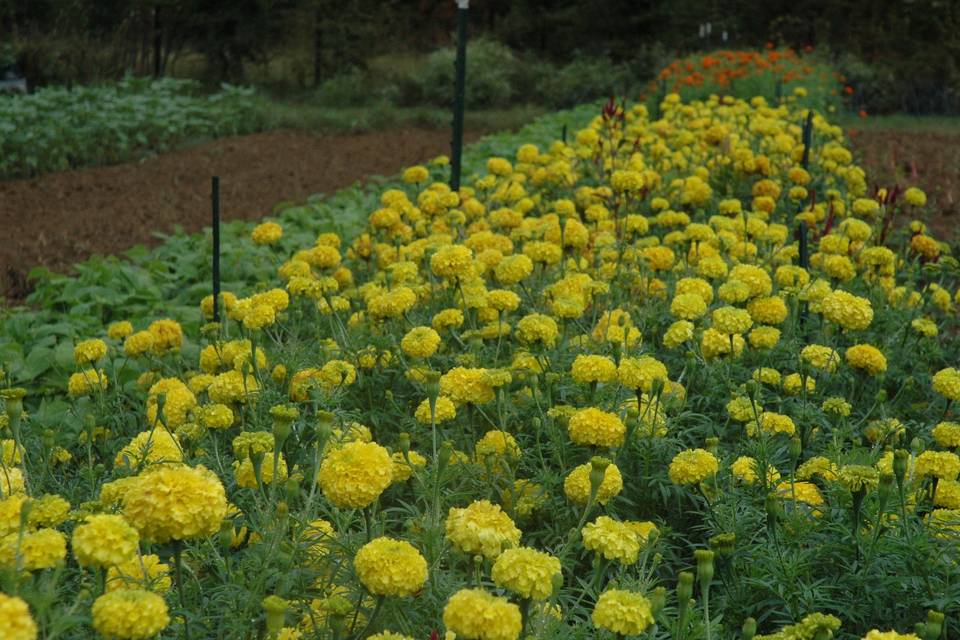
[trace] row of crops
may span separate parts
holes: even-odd
[[[813,112],[806,149],[807,95],[793,87],[778,102],[748,95],[689,100],[672,92],[658,105],[590,105],[544,118],[516,134],[492,136],[468,150],[465,187],[450,191],[443,157],[400,175],[286,209],[254,228],[237,222],[224,229],[222,322],[213,323],[208,237],[174,236],[155,251],[80,264],[76,276],[43,276],[27,310],[2,318],[4,387],[0,392],[0,638],[331,638],[511,640],[522,638],[938,639],[959,634],[956,569],[960,524],[958,269],[949,247],[926,231],[926,196],[917,189],[871,190],[841,131],[822,111]]]
[[[187,141],[249,132],[261,127],[262,113],[253,97],[253,89],[226,85],[213,94],[202,94],[194,81],[173,79],[150,80],[130,77],[114,84],[83,87],[49,87],[28,95],[0,96],[0,179],[29,177],[46,172],[68,169],[91,164],[104,164],[130,160],[147,151],[157,152]]]

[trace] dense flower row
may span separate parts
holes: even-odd
[[[277,283],[251,283],[249,294],[197,301],[208,320],[217,304],[224,320],[189,336],[174,319],[120,321],[76,346],[68,392],[79,427],[73,441],[34,428],[19,388],[5,389],[0,483],[0,564],[5,576],[0,635],[18,640],[37,638],[37,624],[113,638],[150,638],[170,627],[192,637],[315,637],[426,638],[433,629],[468,640],[593,636],[595,628],[618,636],[788,638],[937,638],[947,624],[923,585],[878,594],[883,607],[865,613],[850,593],[838,600],[803,586],[922,569],[930,591],[950,583],[960,531],[960,424],[957,420],[956,262],[921,222],[926,196],[916,189],[871,192],[838,127],[815,115],[813,148],[802,148],[803,109],[728,98],[687,103],[670,94],[653,121],[644,107],[606,110],[568,144],[520,146],[513,158],[496,157],[458,193],[438,181],[444,162],[405,171],[406,188],[386,190],[359,237],[320,233],[314,245],[285,251],[282,226],[266,221],[251,232],[250,255],[277,260]],[[69,595],[52,602],[29,596],[51,574]],[[828,563],[808,555],[819,548],[831,555]]]

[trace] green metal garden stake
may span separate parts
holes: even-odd
[[[213,247],[212,269],[213,307],[213,322],[219,322],[220,269],[220,181],[219,176],[213,176],[211,196],[212,204],[212,225]]]
[[[469,0],[456,0],[458,8],[458,22],[457,53],[455,65],[455,85],[454,108],[452,127],[453,131],[451,161],[451,175],[450,186],[453,191],[458,191],[460,186],[462,163],[463,131],[465,100],[466,50],[468,14]]]

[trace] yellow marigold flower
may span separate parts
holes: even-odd
[[[520,449],[512,435],[505,431],[501,430],[490,430],[485,433],[476,444],[475,451],[477,460],[480,464],[484,464],[488,458],[494,458],[503,457],[515,460],[519,458],[521,454]]]
[[[946,448],[960,448],[960,423],[947,421],[936,424],[932,431],[932,435],[937,444]]]
[[[463,508],[450,507],[445,526],[446,536],[455,547],[464,553],[472,555],[481,554],[489,559],[495,558],[506,548],[512,548],[519,544],[521,533],[507,514],[502,511],[501,507],[486,500],[478,500]]]
[[[518,339],[522,342],[526,344],[542,343],[544,347],[552,348],[554,345],[559,335],[559,329],[555,320],[549,316],[537,313],[533,313],[526,316],[517,323],[516,332]]]
[[[489,370],[474,368],[457,367],[440,376],[440,391],[442,395],[446,396],[457,405],[469,403],[476,404],[484,404],[494,399],[494,386],[500,386],[506,382],[499,377],[492,374]]]
[[[467,246],[452,244],[439,248],[430,259],[430,266],[433,273],[440,277],[452,279],[457,278],[463,278],[471,274],[473,263],[473,253]]]
[[[366,640],[416,640],[410,636],[405,635],[389,631],[384,631],[368,636]],[[295,640],[292,638],[285,639],[279,636],[278,635],[278,640]]]
[[[781,334],[780,330],[774,327],[764,326],[757,326],[752,329],[748,335],[748,339],[752,347],[756,349],[768,349],[772,348],[779,342]]]
[[[415,469],[417,468],[421,469],[425,467],[427,462],[426,458],[416,451],[410,450],[405,456],[403,452],[399,451],[395,452],[391,455],[392,464],[391,477],[391,484],[405,482],[411,478]]]
[[[388,452],[384,447],[372,442],[350,442],[328,453],[321,464],[318,481],[327,499],[340,508],[362,509],[372,504],[392,482],[392,461]]]
[[[114,462],[115,466],[133,469],[143,466],[167,462],[179,463],[183,461],[183,452],[177,437],[162,427],[158,427],[149,431],[141,432],[117,453]]]
[[[864,636],[862,640],[921,640],[918,636],[912,633],[902,634],[895,631],[890,631],[882,632],[877,629],[873,629]]]
[[[744,284],[748,287],[750,297],[769,296],[772,291],[772,280],[768,272],[761,268],[753,265],[744,264],[740,264],[731,269],[728,276],[728,281],[737,281]]]
[[[109,381],[106,374],[103,370],[85,369],[82,371],[71,375],[68,382],[68,394],[75,397],[90,395],[95,390],[106,391],[109,385]]]
[[[276,319],[276,310],[272,306],[265,304],[253,306],[243,315],[242,322],[245,329],[253,331],[260,330],[273,324]]]
[[[508,290],[498,289],[489,291],[487,297],[487,302],[490,307],[499,311],[514,311],[519,307],[521,300],[517,294]]]
[[[720,332],[726,334],[741,334],[749,330],[753,323],[753,319],[748,311],[729,306],[713,310],[712,317],[713,326]]]
[[[178,350],[182,347],[183,337],[183,332],[179,323],[170,319],[161,319],[150,324],[147,329],[154,336],[155,340],[152,350],[156,355],[161,355],[173,350]]]
[[[623,444],[626,432],[626,427],[616,414],[605,412],[592,407],[579,410],[571,416],[568,425],[568,432],[572,441],[577,444],[597,446],[606,448],[617,447]]]
[[[755,322],[770,325],[774,325],[781,324],[788,317],[788,310],[784,301],[781,297],[777,296],[757,297],[750,301],[747,307],[750,316]]]
[[[410,287],[401,286],[375,296],[367,301],[367,308],[371,316],[376,319],[398,318],[413,308],[417,301],[417,295]]]
[[[451,420],[456,417],[456,405],[446,396],[441,395],[437,397],[435,411],[435,417],[437,424]],[[424,399],[418,406],[414,414],[415,419],[422,424],[431,424],[430,399]]]
[[[673,349],[692,339],[694,327],[693,323],[685,320],[679,320],[670,325],[670,326],[664,334],[663,339],[664,345],[668,348]]]
[[[911,238],[910,247],[913,251],[921,255],[928,260],[934,260],[940,255],[941,251],[939,243],[932,237],[922,234],[916,234]]]
[[[107,345],[103,340],[97,339],[92,339],[79,342],[75,345],[73,353],[74,359],[77,364],[82,366],[92,364],[106,356],[107,352]]]
[[[759,468],[759,464],[756,459],[748,456],[739,456],[730,467],[733,474],[736,478],[750,485],[755,484],[759,478],[758,472]],[[767,483],[770,484],[776,483],[781,477],[779,472],[773,465],[768,465],[766,471]]]
[[[592,614],[592,621],[596,627],[610,631],[619,636],[630,636],[639,635],[654,623],[654,619],[650,601],[642,595],[631,591],[616,589],[609,589],[601,594],[597,601]]]
[[[671,302],[670,309],[670,313],[675,317],[686,320],[694,320],[703,316],[707,310],[707,304],[700,295],[693,293],[677,294]]]
[[[609,382],[617,378],[617,367],[613,360],[605,356],[585,354],[578,354],[571,366],[571,376],[573,380],[579,383],[584,384],[604,382]]]
[[[143,589],[161,594],[166,592],[171,587],[170,569],[169,565],[162,563],[157,555],[153,554],[136,556],[126,561],[110,567],[107,572],[106,583],[106,591],[109,592],[121,589]]]
[[[911,327],[918,333],[926,337],[936,337],[939,333],[937,324],[929,318],[916,318],[911,323]]]
[[[676,257],[674,251],[668,247],[664,246],[656,246],[643,249],[642,253],[642,257],[647,266],[654,271],[665,271],[671,269],[675,263]]]
[[[566,477],[564,483],[564,494],[571,503],[578,505],[584,505],[588,502],[591,490],[591,473],[593,466],[590,461],[574,468]],[[602,480],[597,490],[596,499],[597,503],[604,505],[619,494],[623,488],[623,479],[619,469],[614,463],[607,463]]]
[[[506,550],[498,556],[492,567],[491,576],[497,586],[509,590],[525,599],[546,600],[553,594],[555,581],[560,580],[562,567],[559,559],[551,555],[527,547],[520,547]]]
[[[669,467],[668,474],[671,481],[678,485],[693,484],[698,484],[717,473],[719,466],[717,458],[711,453],[701,448],[679,452],[673,459]]]
[[[465,640],[518,640],[522,629],[522,616],[518,606],[501,597],[494,596],[481,589],[461,589],[450,598],[444,608],[443,615],[443,622],[448,631]]]
[[[838,325],[847,330],[863,330],[870,326],[873,319],[873,310],[869,300],[851,294],[841,290],[837,290],[829,294],[821,300],[820,305],[821,312],[825,319]]]
[[[834,373],[840,361],[840,357],[835,349],[821,345],[814,344],[804,347],[801,351],[801,359],[814,368]]]
[[[110,324],[107,331],[107,334],[110,339],[117,340],[121,340],[132,334],[134,330],[131,321],[119,321]]]
[[[408,184],[419,184],[427,181],[429,177],[429,171],[425,166],[419,165],[415,165],[405,169],[402,174],[402,181]]]
[[[148,331],[138,331],[127,336],[127,339],[123,341],[123,353],[129,358],[138,358],[143,355],[153,352],[157,341],[156,337]]]
[[[28,524],[33,527],[55,527],[59,526],[69,519],[70,512],[70,503],[59,495],[46,494],[40,498],[31,500],[28,517]]]
[[[730,417],[734,420],[745,423],[755,419],[753,405],[748,397],[742,396],[737,396],[730,400],[726,405],[726,409]],[[762,411],[762,407],[757,406],[757,411]]]
[[[460,309],[445,309],[437,313],[433,318],[431,324],[434,329],[438,332],[453,328],[458,328],[463,324],[464,320],[463,312]]]
[[[533,273],[533,261],[527,255],[521,254],[504,257],[497,265],[494,271],[494,277],[499,284],[506,286],[514,285],[520,282]]]
[[[772,434],[783,433],[789,436],[793,436],[796,432],[796,427],[794,422],[789,416],[769,411],[764,411],[760,416],[759,426],[764,432]],[[755,422],[749,422],[746,427],[748,435],[755,435],[757,426]]]
[[[48,528],[42,528],[35,531],[27,531],[21,536],[17,533],[12,533],[0,539],[0,568],[13,569],[19,563],[24,571],[34,571],[53,568],[62,565],[66,556],[66,538],[61,532]]]
[[[807,376],[805,378],[798,373],[791,373],[783,378],[782,387],[785,394],[792,396],[798,395],[804,391],[811,393],[815,391],[816,387],[816,382],[814,378]]]
[[[158,634],[169,624],[170,620],[166,603],[162,597],[150,591],[139,589],[119,589],[107,593],[97,598],[92,607],[93,627],[100,634],[108,638],[119,640],[145,640]]]
[[[23,504],[27,502],[28,498],[24,495],[12,494],[14,495],[8,495],[4,498],[0,497],[0,538],[19,531],[21,524],[21,512]]]
[[[272,221],[268,221],[255,226],[251,233],[251,238],[253,242],[259,245],[268,245],[275,244],[283,236],[283,228],[278,224]]]
[[[233,411],[229,406],[223,404],[216,403],[207,405],[198,408],[197,414],[197,418],[201,425],[208,429],[226,429],[233,425],[235,418]]]
[[[637,561],[641,546],[639,537],[636,531],[629,525],[606,516],[599,516],[595,521],[584,526],[582,532],[583,544],[586,549],[599,553],[608,560],[616,560],[625,565],[632,565]]]
[[[278,457],[276,469],[272,453],[268,453],[262,458],[260,471],[262,484],[268,485],[276,481],[285,481],[288,476],[287,464],[282,454]],[[250,457],[245,457],[240,461],[235,461],[233,465],[236,482],[239,487],[255,489],[259,487],[256,477],[253,461]]]
[[[721,356],[731,354],[731,342],[732,344],[732,352],[735,356],[739,356],[745,346],[745,342],[741,335],[732,335],[732,341],[730,334],[723,334],[711,327],[703,332],[701,339],[701,351],[707,360],[711,360]]]
[[[802,481],[798,481],[793,483],[786,481],[777,485],[777,494],[783,498],[805,503],[814,507],[823,505],[824,501],[820,492],[816,485],[810,482]]]
[[[851,347],[846,350],[845,355],[846,360],[849,365],[855,368],[862,369],[870,375],[876,375],[884,372],[887,368],[887,360],[880,350],[868,344],[859,344]]]
[[[925,206],[927,199],[926,194],[921,190],[915,187],[908,187],[904,193],[904,198],[908,204],[917,207]]]
[[[826,480],[833,481],[838,479],[839,467],[824,456],[817,456],[809,459],[799,466],[796,473],[797,478],[801,480],[808,480],[816,476],[820,476]]]
[[[838,478],[841,484],[849,491],[853,493],[864,490],[869,490],[877,486],[879,479],[879,474],[877,470],[872,467],[864,465],[845,465],[839,471]]]
[[[193,468],[180,465],[154,465],[143,471],[127,489],[123,499],[123,515],[139,532],[142,538],[157,543],[211,536],[218,531],[227,511],[227,504],[223,485],[214,473],[201,466]]]
[[[0,468],[0,497],[9,496],[15,494],[24,492],[25,488],[24,472],[19,467],[7,467],[5,468]]]
[[[77,526],[74,530],[71,542],[74,556],[80,566],[110,567],[126,562],[135,556],[139,546],[139,534],[121,515],[88,515],[83,524]]]
[[[928,451],[921,452],[916,458],[915,469],[916,476],[920,478],[930,476],[945,480],[952,481],[957,479],[958,474],[960,474],[960,456],[951,452]]]
[[[949,400],[956,401],[960,401],[960,371],[952,367],[939,370],[932,378],[932,387],[934,391]]]
[[[936,492],[934,498],[934,505],[950,509],[960,509],[960,483],[952,480],[938,480],[936,487]]]
[[[0,636],[6,640],[35,640],[37,636],[37,627],[30,613],[27,603],[19,597],[6,595],[0,591]]]
[[[408,357],[417,358],[427,358],[433,355],[437,350],[441,342],[440,336],[434,328],[426,327],[415,327],[405,334],[401,341],[401,348]]]
[[[415,547],[408,542],[387,537],[380,537],[372,540],[359,549],[353,560],[354,568],[360,581],[369,592],[379,596],[412,596],[422,588],[427,579],[427,562]]]
[[[837,416],[848,417],[853,407],[842,397],[832,397],[825,399],[821,406],[826,413],[831,413]]]
[[[720,299],[728,304],[735,304],[742,303],[748,300],[750,296],[750,287],[746,284],[738,280],[731,280],[720,285],[717,290],[717,294]]]
[[[668,372],[666,366],[658,360],[650,356],[642,356],[638,358],[626,357],[622,358],[618,370],[618,379],[623,386],[632,389],[640,389],[647,393],[651,393],[654,381],[658,380],[663,383],[667,382]]]

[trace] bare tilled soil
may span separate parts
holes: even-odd
[[[302,200],[314,193],[329,193],[372,175],[392,175],[402,168],[449,152],[449,131],[401,129],[359,134],[319,135],[297,131],[280,131],[226,138],[150,158],[142,162],[54,173],[27,180],[0,182],[0,228],[5,232],[0,247],[0,296],[21,301],[31,288],[25,275],[35,266],[45,266],[56,271],[67,271],[73,264],[93,254],[119,253],[135,245],[156,243],[153,231],[170,232],[179,224],[188,232],[198,231],[210,223],[210,176],[220,175],[223,219],[257,219],[268,214],[278,202]],[[467,140],[477,139],[477,134],[467,134]]]
[[[849,132],[853,148],[867,174],[871,190],[876,186],[890,188],[898,185],[902,188],[913,186],[923,189],[928,196],[928,204],[934,213],[929,224],[938,239],[954,241],[960,238],[960,133],[945,131],[895,131],[891,130],[851,129]]]

